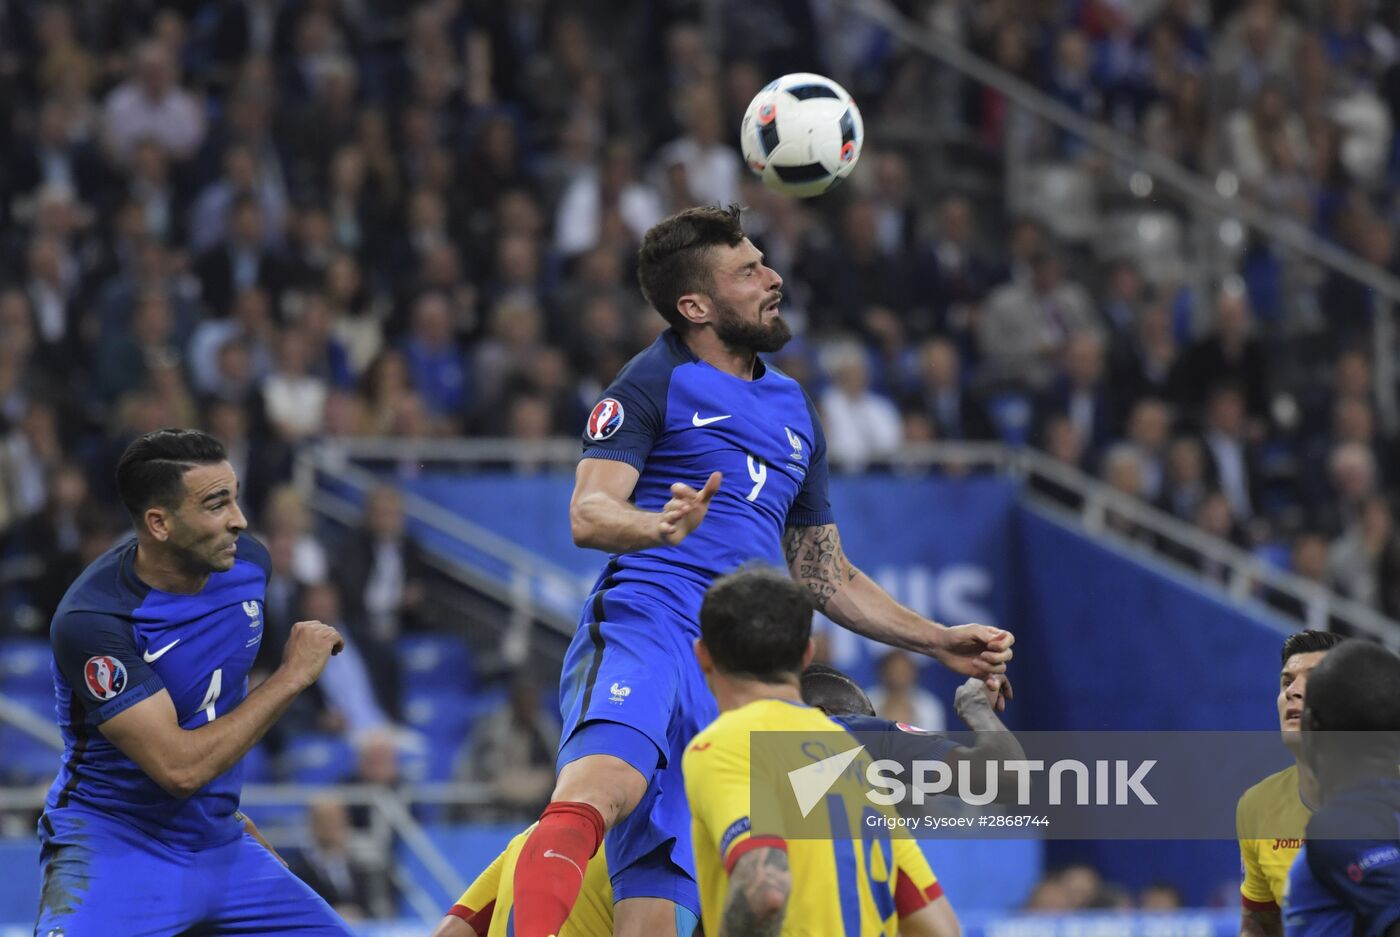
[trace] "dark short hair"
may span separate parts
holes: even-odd
[[[1286,665],[1289,659],[1298,654],[1328,651],[1342,643],[1346,640],[1344,636],[1331,632],[1312,630],[1302,630],[1292,634],[1284,641],[1281,651],[1281,666]]]
[[[704,292],[712,289],[712,269],[708,261],[711,249],[720,246],[737,246],[745,237],[740,220],[741,206],[733,204],[725,208],[710,206],[687,209],[652,226],[645,234],[638,255],[638,278],[640,287],[648,302],[675,328],[683,330],[687,322],[676,309],[679,297],[691,292]]]
[[[116,469],[116,483],[119,496],[130,517],[139,525],[142,514],[153,505],[174,509],[184,497],[183,475],[197,465],[215,464],[227,460],[226,448],[215,437],[198,430],[167,428],[146,433],[134,440],[122,454]]]
[[[1400,732],[1400,657],[1382,646],[1364,640],[1349,640],[1328,655],[1309,675],[1304,707],[1313,715],[1309,728],[1336,731]]]
[[[830,715],[852,715],[875,716],[875,708],[865,692],[846,674],[828,665],[813,663],[801,673],[801,697],[807,704],[821,709]]]
[[[810,637],[813,607],[806,590],[788,576],[773,569],[755,566],[745,568],[716,580],[705,593],[700,612],[701,639],[718,669],[727,674],[776,683],[796,678],[802,669],[803,659]]]

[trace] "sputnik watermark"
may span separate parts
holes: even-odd
[[[1077,759],[1059,759],[1048,765],[1040,759],[989,760],[977,765],[965,760],[953,765],[941,760],[916,760],[906,764],[890,758],[866,762],[863,777],[871,789],[864,794],[869,802],[882,808],[905,805],[922,806],[932,797],[953,796],[967,805],[978,807],[993,804],[1032,806],[1032,780],[1043,775],[1049,788],[1045,802],[1052,806],[1104,806],[1155,805],[1159,803],[1144,783],[1157,760],[1148,759],[1135,763],[1122,759],[1100,759],[1087,763]],[[786,773],[804,820],[845,773],[866,747],[861,745]],[[1009,776],[1015,783],[1015,797],[1002,796],[1002,781]]]

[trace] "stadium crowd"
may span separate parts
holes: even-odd
[[[163,425],[203,426],[229,445],[251,519],[274,556],[268,618],[345,621],[361,660],[303,725],[346,732],[374,731],[401,718],[391,648],[424,599],[417,556],[392,489],[372,497],[358,535],[324,542],[290,481],[293,453],[305,442],[351,436],[495,436],[526,440],[576,435],[602,386],[665,326],[636,290],[632,268],[640,234],[667,214],[698,203],[747,204],[746,226],[784,280],[784,312],[798,336],[776,359],[818,402],[837,469],[875,468],[907,442],[1025,439],[1117,488],[1239,545],[1282,553],[1293,571],[1400,617],[1400,543],[1393,506],[1400,449],[1373,380],[1370,329],[1376,298],[1353,282],[1288,260],[1262,239],[1246,243],[1234,272],[1207,291],[1145,275],[1132,261],[1102,262],[1048,219],[1010,212],[999,182],[1011,166],[1051,161],[1113,173],[1097,152],[820,0],[507,0],[107,0],[0,3],[0,638],[41,635],[71,578],[126,528],[114,511],[113,465],[130,438]],[[1394,233],[1400,177],[1400,5],[1353,0],[905,0],[902,8],[1072,107],[1213,178],[1227,172],[1242,190],[1388,270],[1400,269]],[[843,79],[866,115],[865,163],[848,186],[809,204],[762,190],[744,169],[735,138],[745,104],[768,78],[803,69]],[[472,744],[510,735],[535,704],[524,686]],[[319,821],[334,844],[344,820],[328,805]],[[531,726],[547,763],[556,726]]]

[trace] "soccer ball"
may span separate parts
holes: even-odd
[[[845,89],[827,77],[811,73],[793,73],[767,84],[750,102],[742,122],[741,135],[743,155],[751,170],[772,190],[791,196],[809,198],[827,191],[851,173],[859,158],[865,134],[859,109]]]

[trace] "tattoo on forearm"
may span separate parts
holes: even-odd
[[[721,924],[720,937],[775,937],[781,930],[785,916],[786,902],[791,889],[791,876],[786,851],[761,847],[741,857],[731,875],[730,890]]]
[[[818,609],[824,612],[831,597],[841,588],[856,577],[858,571],[847,559],[842,548],[838,528],[833,524],[819,526],[786,528],[783,540],[786,561],[793,576],[808,588]]]

